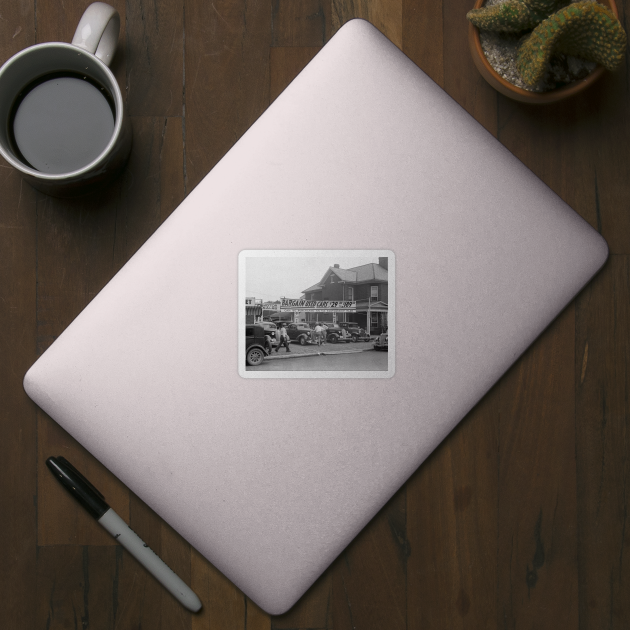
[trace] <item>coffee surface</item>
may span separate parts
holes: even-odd
[[[52,174],[69,173],[80,169],[95,160],[104,150],[112,137],[114,129],[114,115],[104,89],[78,76],[58,76],[38,82],[32,87],[26,89],[15,111],[12,128],[14,139],[22,158],[36,170]]]

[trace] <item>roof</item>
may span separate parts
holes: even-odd
[[[317,284],[303,290],[303,293],[311,292],[321,290],[324,288],[321,285]]]
[[[367,264],[352,268],[348,270],[356,274],[355,282],[361,282],[371,280],[388,281],[388,270],[376,263],[369,263]]]
[[[332,267],[328,270],[334,273],[342,280],[348,282],[356,282],[356,273],[353,271]],[[326,275],[329,273],[327,271]]]
[[[342,269],[338,267],[331,267],[327,270],[319,283],[303,290],[303,293],[313,292],[323,289],[323,285],[329,274],[333,273],[343,282],[357,283],[370,281],[370,280],[388,282],[388,270],[376,263],[367,263],[367,264],[347,269]]]

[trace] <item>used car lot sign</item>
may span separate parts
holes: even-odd
[[[282,299],[280,311],[298,309],[303,311],[336,312],[356,312],[356,301],[312,301],[300,299]]]

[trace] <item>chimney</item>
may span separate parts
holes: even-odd
[[[388,257],[379,257],[379,265],[382,267],[387,270],[388,268]]]
[[[339,264],[334,264],[334,268],[340,268]]]

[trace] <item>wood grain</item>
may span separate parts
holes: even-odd
[[[496,615],[498,492],[498,432],[500,387],[494,387],[420,468],[407,484],[407,530],[411,551],[407,566],[408,630],[439,628],[484,628]]]
[[[172,0],[165,2],[158,0],[137,0],[126,4],[126,35],[129,43],[125,51],[128,112],[132,116],[181,116],[183,107],[183,0]]]
[[[323,0],[272,0],[272,36],[271,45],[282,47],[315,47],[324,45],[330,37],[331,21],[331,5],[329,1]]]
[[[575,387],[573,374],[575,334],[574,307],[570,305],[502,379],[499,432],[499,478],[497,579],[498,621],[510,628],[574,628],[578,625],[576,460],[575,455]]]
[[[101,630],[113,629],[118,596],[116,569],[116,547],[108,547],[72,545],[65,546],[43,547],[38,550],[38,569],[36,581],[33,585],[38,595],[35,607],[37,621],[31,628],[45,628],[49,630],[67,630],[71,628],[87,628]]]
[[[269,104],[269,47],[271,43],[271,14],[269,4],[261,0],[238,3],[228,0],[222,0],[211,3],[194,2],[186,6],[185,21],[185,111],[186,191],[192,190],[207,173],[255,121]]]
[[[406,490],[404,486],[343,552],[332,567],[332,626],[337,630],[352,630],[356,628],[387,628],[391,630],[401,630],[407,627],[407,607],[406,576],[407,562],[410,552],[410,545],[406,531]]]
[[[491,133],[497,137],[497,109],[498,95],[481,77],[475,67],[470,55],[468,48],[467,30],[468,26],[464,16],[471,6],[468,0],[443,0],[443,45],[444,89],[451,96]]]
[[[37,515],[37,410],[24,393],[22,382],[24,374],[37,357],[34,331],[36,327],[36,274],[37,264],[35,243],[36,223],[36,195],[4,161],[0,159],[0,198],[13,203],[0,202],[0,444],[4,446],[0,465],[0,567],[0,618],[12,620],[16,630],[32,628],[34,624],[33,610],[29,602],[36,571]]]
[[[36,283],[37,264],[35,238],[37,222],[35,213],[36,194],[4,160],[0,158],[0,443],[3,447],[0,463],[0,549],[0,619],[9,621],[15,630],[25,630],[35,627],[35,609],[33,605],[33,584],[36,580],[37,562],[36,544],[37,540],[37,433],[36,408],[25,395],[22,386],[23,375],[36,358],[36,345],[33,332],[36,326]],[[36,42],[34,8],[32,2],[21,1],[0,6],[0,64],[23,48]]]
[[[630,337],[627,324],[630,320],[630,261],[628,256],[613,255],[600,274],[582,294],[576,302],[576,348],[575,367],[578,512],[579,610],[581,628],[622,628],[630,626],[630,612],[629,597],[630,571],[627,560],[630,549],[630,529],[626,526],[630,499],[630,435],[628,428],[630,405],[627,394],[630,384],[628,361],[630,354]]]
[[[439,85],[444,88],[443,29],[443,1],[427,0],[403,0],[402,11],[403,28],[402,33],[403,52]]]

